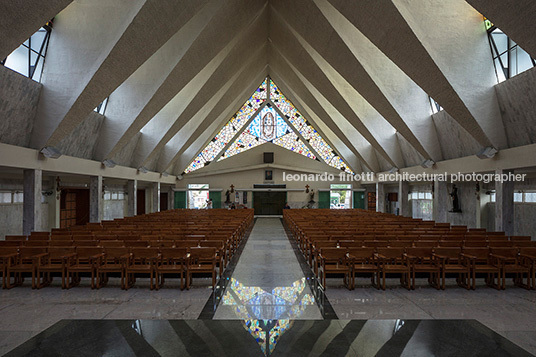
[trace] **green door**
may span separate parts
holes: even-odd
[[[365,207],[365,192],[363,191],[354,191],[353,194],[353,208],[364,209]]]
[[[329,209],[330,207],[330,191],[319,191],[319,200],[318,207],[321,208],[325,208]]]
[[[187,192],[185,191],[175,191],[174,202],[174,207],[175,209],[182,208],[187,208]]]
[[[212,204],[214,209],[218,209],[221,208],[221,199],[222,193],[219,191],[209,191],[209,198],[212,199]]]

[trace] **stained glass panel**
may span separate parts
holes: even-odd
[[[266,79],[244,105],[230,120],[186,169],[185,174],[203,167],[215,159],[219,161],[243,152],[267,142],[272,142],[277,145],[312,159],[317,159],[316,155],[310,150],[308,145],[302,141],[293,129],[295,129],[320,156],[323,161],[333,167],[353,173],[346,163],[338,156],[330,146],[299,112],[294,106],[281,92],[274,82],[270,80],[270,100],[233,143],[227,149],[220,158],[215,158],[230,142],[244,126],[267,99],[268,83]],[[287,119],[282,118],[274,108],[274,104]],[[288,126],[286,119],[294,128]]]
[[[316,157],[308,148],[298,137],[294,132],[285,135],[273,141],[273,143],[289,150],[295,152],[312,159],[316,159]]]
[[[263,82],[248,100],[219,132],[199,155],[186,169],[185,173],[191,172],[203,167],[206,162],[213,161],[216,157],[242,128],[265,101],[267,96],[267,82],[265,79]],[[200,162],[201,157],[204,161],[201,163],[196,163],[196,160]]]
[[[340,157],[336,155],[331,147],[307,121],[298,111],[294,106],[281,92],[272,80],[270,80],[270,98],[275,105],[285,114],[289,121],[310,145],[321,157],[324,162],[333,167],[339,168],[343,167],[346,172],[353,173],[346,163],[344,163]],[[336,156],[338,160],[333,160]]]

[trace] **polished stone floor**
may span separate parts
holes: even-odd
[[[39,290],[32,290],[29,284],[9,290],[0,290],[0,356],[63,319],[197,319],[212,291],[210,279],[194,279],[192,288],[188,291],[180,291],[178,284],[171,284],[156,291],[149,291],[149,281],[145,279],[138,279],[136,286],[126,291],[120,289],[119,279],[111,278],[108,286],[97,290],[91,290],[86,281],[82,286],[62,291],[60,281],[55,281],[53,285]],[[170,279],[166,284],[173,281]]]
[[[223,356],[398,356],[513,356],[517,357],[530,356],[526,351],[474,320],[275,320],[86,320],[63,320],[6,355],[9,356]]]
[[[255,225],[250,235],[231,278],[230,283],[223,294],[223,298],[216,311],[213,319],[322,319],[321,315],[305,277],[279,218],[257,218]]]
[[[309,341],[312,355],[325,351],[332,351],[334,341],[350,339],[348,353],[356,351],[363,342],[373,339],[386,341],[392,337],[380,331],[394,329],[403,319],[407,325],[409,320],[424,320],[418,325],[424,328],[426,320],[474,320],[471,324],[481,323],[490,330],[480,329],[482,338],[493,346],[499,341],[502,349],[507,343],[495,334],[503,337],[536,355],[536,292],[509,286],[502,292],[480,284],[475,291],[467,291],[451,283],[445,291],[438,291],[427,286],[425,279],[418,282],[417,290],[408,291],[398,286],[398,279],[389,279],[386,292],[370,287],[368,279],[360,279],[355,290],[349,291],[342,286],[342,279],[328,279],[325,302],[334,312],[330,318],[318,308],[318,302],[311,290],[306,275],[285,234],[279,219],[258,218],[251,234],[237,263],[215,312],[209,318],[220,319],[217,326],[237,326],[237,330],[261,333],[263,328],[276,332],[287,331],[289,323],[293,326],[292,341]],[[192,289],[180,292],[177,282],[165,280],[169,285],[158,291],[149,291],[147,279],[139,279],[136,286],[127,291],[121,290],[117,280],[111,279],[109,286],[98,290],[91,290],[86,280],[80,287],[62,291],[58,280],[52,286],[33,291],[27,282],[24,286],[0,291],[0,356],[45,330],[32,344],[53,340],[42,338],[73,320],[104,320],[112,324],[122,323],[114,320],[145,321],[140,326],[162,326],[159,320],[183,320],[170,323],[175,330],[177,325],[188,326],[193,331],[205,331],[201,338],[209,338],[209,326],[192,320],[208,316],[201,314],[214,292],[210,287],[210,279],[195,279]],[[437,336],[424,333],[420,327],[413,333],[410,342],[424,352],[431,347],[422,336],[428,336],[432,342]],[[160,354],[166,355],[164,345],[154,346],[171,335],[167,326],[162,335],[154,334],[149,342]],[[353,326],[347,320],[360,320],[364,326],[356,336],[348,337],[345,326]],[[282,336],[276,351],[289,351],[283,342],[289,337]],[[187,349],[172,345],[192,355],[204,355]],[[31,355],[46,355],[42,350]],[[416,336],[421,336],[418,344],[414,344]],[[363,355],[373,355],[368,348]],[[135,349],[139,345],[135,343],[128,348]],[[322,320],[323,317],[343,320]],[[456,341],[444,341],[450,346]],[[301,351],[295,355],[309,354]],[[107,355],[123,355],[116,352]],[[151,331],[161,331],[159,327]],[[478,335],[472,334],[467,339]]]

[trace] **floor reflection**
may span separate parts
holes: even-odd
[[[269,291],[257,286],[246,286],[232,277],[220,305],[227,306],[232,306],[236,317],[242,319],[243,326],[255,339],[265,356],[271,355],[281,336],[292,327],[294,319],[299,319],[303,314],[308,306],[315,306],[315,300],[307,285],[306,278],[302,278],[285,287],[276,287]]]
[[[6,356],[76,355],[81,356],[272,356],[300,356],[315,355],[338,356],[489,356],[532,356],[528,352],[474,320],[287,320],[244,319],[240,320],[63,320],[11,351]]]

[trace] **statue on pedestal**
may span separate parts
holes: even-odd
[[[451,190],[450,195],[452,199],[452,210],[449,212],[462,212],[461,209],[459,200],[458,195],[458,189],[454,183]]]

